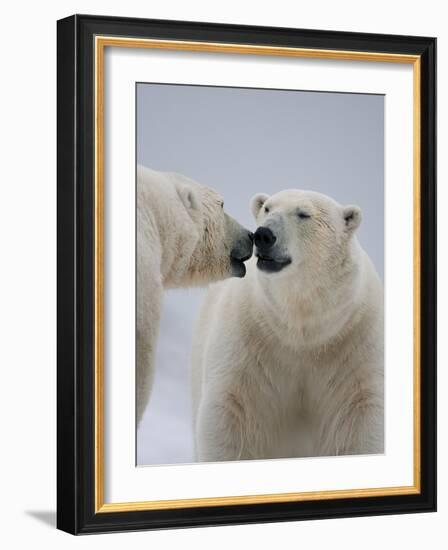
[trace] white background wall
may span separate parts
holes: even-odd
[[[425,2],[378,0],[369,3],[349,0],[302,2],[247,0],[228,0],[220,2],[170,0],[146,2],[107,0],[53,2],[17,2],[5,4],[2,13],[1,50],[0,123],[2,158],[0,164],[0,327],[1,331],[0,362],[4,379],[0,387],[1,438],[0,481],[0,540],[5,548],[19,548],[32,545],[47,548],[120,548],[124,546],[161,548],[179,546],[183,548],[240,548],[248,544],[261,548],[280,546],[323,548],[377,549],[399,547],[405,549],[446,548],[448,513],[448,443],[447,438],[448,402],[444,395],[447,387],[447,350],[442,348],[447,327],[448,298],[444,281],[448,280],[447,248],[440,237],[439,258],[439,396],[439,513],[278,524],[94,536],[75,539],[54,529],[56,448],[55,351],[56,317],[55,282],[56,219],[55,215],[56,87],[56,19],[75,13],[86,13],[356,31],[439,36],[439,152],[447,151],[448,40],[443,1],[431,0]],[[439,236],[448,234],[448,217],[444,215],[448,200],[446,154],[439,156]]]

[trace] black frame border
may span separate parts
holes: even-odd
[[[73,534],[314,519],[436,511],[436,42],[436,38],[248,26],[81,15],[74,15],[57,22],[57,233],[57,312],[58,324],[57,347],[57,500],[57,528]],[[163,510],[95,513],[94,422],[95,417],[94,388],[94,168],[95,164],[94,89],[94,39],[96,35],[294,47],[304,48],[418,55],[421,60],[421,290],[421,490],[419,494],[280,503],[233,505]]]

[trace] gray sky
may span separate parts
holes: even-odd
[[[226,211],[248,228],[255,228],[249,209],[250,198],[259,191],[271,194],[287,188],[308,189],[326,194],[343,204],[355,204],[361,207],[364,217],[357,236],[383,278],[384,266],[384,96],[374,95],[149,84],[137,84],[137,162],[156,170],[179,172],[219,191],[224,198]],[[192,462],[192,442],[189,381],[189,356],[191,344],[191,329],[204,292],[199,290],[177,290],[166,292],[153,393],[138,434],[137,464]]]

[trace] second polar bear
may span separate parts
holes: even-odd
[[[269,196],[260,193],[251,200],[251,208],[258,226],[255,236],[255,258],[249,264],[246,278],[217,284],[210,289],[202,308],[193,344],[193,400],[195,411],[195,438],[197,461],[209,461],[379,453],[383,453],[383,295],[382,284],[368,256],[354,235],[361,220],[361,210],[354,206],[343,207],[327,196],[310,191],[288,190]]]
[[[139,165],[137,171],[137,299],[136,378],[137,422],[140,422],[149,398],[153,380],[155,355],[164,289],[200,286],[230,277],[244,277],[246,270],[244,263],[252,254],[252,233],[224,212],[222,198],[216,191],[180,174],[154,171]]]

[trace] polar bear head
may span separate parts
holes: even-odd
[[[340,268],[349,263],[347,259],[351,253],[354,234],[361,221],[361,209],[356,206],[342,206],[329,197],[316,192],[300,190],[286,190],[273,195],[257,194],[251,199],[251,209],[258,226],[254,239],[258,270],[264,274],[280,274],[299,278],[302,282],[307,278],[311,283],[314,278],[325,279],[329,274],[333,278],[342,272]]]
[[[176,285],[203,285],[230,277],[244,277],[246,273],[244,262],[251,257],[253,246],[253,234],[224,211],[224,199],[216,190],[199,184],[192,180],[184,178],[176,183],[176,190],[185,210],[186,216],[183,226],[188,234],[183,241],[183,248],[180,252],[183,257],[187,259],[187,264],[182,271],[181,280],[176,280]]]

